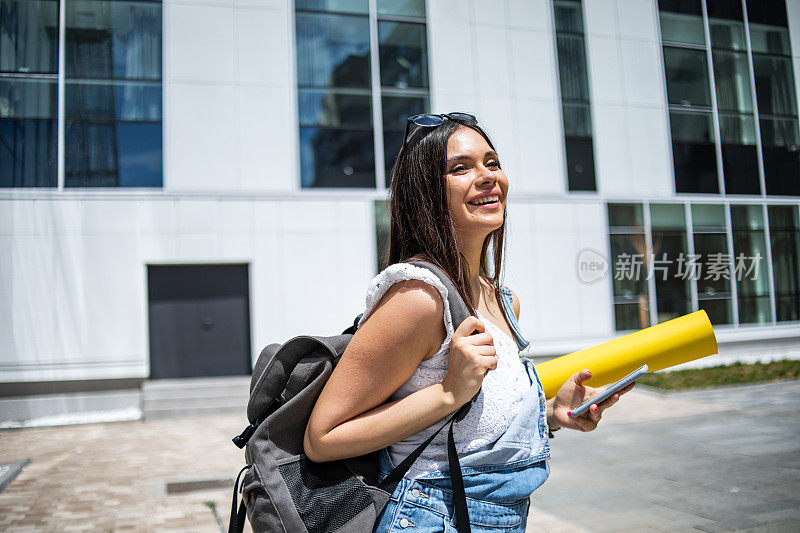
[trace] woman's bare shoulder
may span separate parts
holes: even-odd
[[[377,334],[386,342],[406,343],[411,339],[416,339],[415,345],[421,340],[427,348],[424,359],[437,352],[446,335],[443,321],[444,305],[441,295],[437,288],[426,282],[418,279],[396,281],[383,295],[368,318],[364,322],[356,333],[364,330],[364,334],[371,336]]]

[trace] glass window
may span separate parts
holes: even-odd
[[[9,73],[42,74],[47,73],[56,74],[58,67],[58,0],[0,0],[0,72]]]
[[[424,0],[378,1],[376,5],[378,57],[371,56],[369,3],[352,0],[303,0],[296,3],[297,73],[301,179],[301,187],[376,187],[376,170],[384,173],[384,185],[389,186],[394,159],[401,145],[406,116],[427,112],[429,108],[428,86],[429,82]],[[376,169],[375,136],[376,113],[380,113],[383,125],[378,141],[383,147],[384,169]],[[372,83],[381,84],[381,100],[374,100]],[[372,80],[373,61],[377,63],[380,80]],[[408,19],[422,19],[416,23]]]
[[[66,76],[72,78],[118,78],[144,80],[160,80],[162,60],[162,19],[160,2],[93,0],[66,0]]]
[[[644,328],[650,326],[647,278],[647,254],[641,204],[607,204],[608,213],[612,267],[613,271],[612,281],[614,300],[615,329],[618,331]]]
[[[554,1],[554,8],[555,28],[557,33],[574,33],[583,34],[583,18],[581,1],[562,1]]]
[[[378,0],[377,4],[378,14],[381,16],[397,16],[419,18],[426,18],[425,0]]]
[[[57,79],[22,79],[6,78],[0,80],[0,187],[57,187]]]
[[[347,87],[370,88],[370,60],[369,21],[367,17],[309,13],[296,13],[297,62],[297,82],[300,87]]]
[[[800,223],[798,211],[798,206],[786,205],[782,206],[768,206],[768,211],[772,257],[772,265],[775,290],[777,321],[795,321],[800,320]]]
[[[767,323],[772,321],[769,288],[769,273],[766,267],[767,256],[762,206],[758,205],[731,206],[731,213],[734,256],[733,276],[736,280],[738,299],[739,322],[743,324],[750,323]]]
[[[570,191],[596,191],[596,185],[593,152],[593,141],[592,137],[583,138],[579,137],[565,137],[565,145],[568,183]]]
[[[661,12],[682,13],[692,15],[702,16],[702,8],[699,0],[658,0],[658,7]]]
[[[370,94],[365,91],[319,89],[301,89],[298,91],[299,121],[301,126],[313,126],[370,128],[372,123]]]
[[[788,29],[760,24],[750,22],[749,26],[752,50],[754,54],[762,53],[789,56],[791,52]]]
[[[583,22],[582,6],[580,2],[560,0],[554,0],[554,10],[559,77],[562,105],[562,114],[565,142],[565,153],[568,187],[569,191],[596,191],[596,185],[590,102]]]
[[[749,68],[746,54],[742,53],[722,51],[713,51],[714,74],[717,97],[717,103],[720,111],[726,111],[744,113],[753,113]]]
[[[569,137],[577,137],[590,138],[592,135],[591,111],[588,103],[569,103],[565,102],[562,106],[562,110],[565,135]]]
[[[369,11],[369,4],[368,0],[295,0],[295,8],[298,10],[303,10],[347,13],[362,14],[366,15]]]
[[[688,248],[684,215],[684,208],[682,204],[651,204],[652,263],[651,267],[655,281],[657,317],[659,323],[687,314],[691,306],[689,278],[684,267],[688,254]]]
[[[705,36],[702,16],[667,12],[662,11],[659,16],[660,20],[661,32],[662,41],[666,43],[678,43],[705,46]]]
[[[731,257],[728,249],[724,206],[720,204],[693,204],[691,208],[693,228],[694,258],[694,266],[687,269],[697,281],[698,307],[706,311],[713,325],[733,324],[731,285]]]
[[[428,96],[406,95],[397,95],[384,93],[382,100],[382,109],[384,141],[385,183],[387,189],[391,182],[391,172],[397,155],[402,145],[406,122],[406,117],[416,114],[424,113],[429,107]]]
[[[680,111],[670,110],[670,126],[671,130],[676,193],[719,193],[719,188],[717,176],[716,155],[714,140],[712,116],[710,112]]]
[[[585,43],[582,35],[557,35],[557,41],[559,68],[559,77],[561,89],[561,96],[563,100],[589,102],[589,93],[585,51]]]
[[[791,59],[782,57],[753,55],[755,82],[759,113],[769,115],[797,115],[797,108],[792,65]]]
[[[300,145],[301,183],[304,188],[311,187],[375,187],[375,172],[373,131],[371,127],[362,129],[346,129],[315,127],[300,127]]]
[[[65,57],[65,187],[161,187],[163,179],[162,134],[162,15],[160,2],[95,0],[66,0]]]
[[[380,21],[378,27],[380,58],[381,83],[382,87],[413,88],[428,88],[428,75],[426,33],[425,25],[415,23]]]
[[[668,98],[668,102],[674,105],[711,107],[706,52],[702,50],[698,50],[664,47],[664,55]]]
[[[617,204],[613,203],[608,205],[608,209],[609,225],[614,228],[627,228],[634,233],[644,233],[643,213],[641,204]]]

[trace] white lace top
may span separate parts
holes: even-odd
[[[519,358],[519,350],[515,341],[479,312],[478,317],[492,336],[498,359],[498,368],[489,372],[484,379],[481,391],[465,418],[454,426],[454,440],[460,457],[489,448],[503,434],[519,409],[524,395],[531,385],[523,364]],[[447,302],[447,289],[434,274],[423,268],[408,263],[398,263],[389,266],[372,280],[367,292],[365,310],[359,325],[368,318],[374,308],[392,284],[402,280],[418,279],[435,287],[441,295],[444,303],[444,322],[447,333],[444,342],[434,356],[421,362],[409,379],[391,396],[390,400],[400,399],[414,392],[442,381],[447,375],[450,341],[455,329]],[[411,478],[448,467],[447,450],[447,430],[442,430],[412,466],[406,477]],[[443,421],[389,447],[389,451],[393,464],[398,464],[442,425]]]

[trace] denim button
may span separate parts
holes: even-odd
[[[405,518],[402,518],[399,523],[402,528],[406,528],[410,526],[411,524],[409,520]]]
[[[411,491],[412,496],[416,498],[420,496],[420,491],[416,488]]]

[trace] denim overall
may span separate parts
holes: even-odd
[[[532,385],[524,397],[521,408],[505,432],[490,449],[473,453],[460,459],[472,532],[525,532],[531,494],[548,478],[550,452],[544,390],[531,360],[522,359]],[[449,471],[446,469],[421,475],[412,480],[403,477],[376,522],[374,532],[379,533],[407,531],[457,533]],[[512,298],[510,290],[500,287],[504,310],[518,346],[522,350],[529,344],[522,335],[512,309]],[[391,462],[387,447],[380,452],[379,481],[386,477],[396,465]]]

